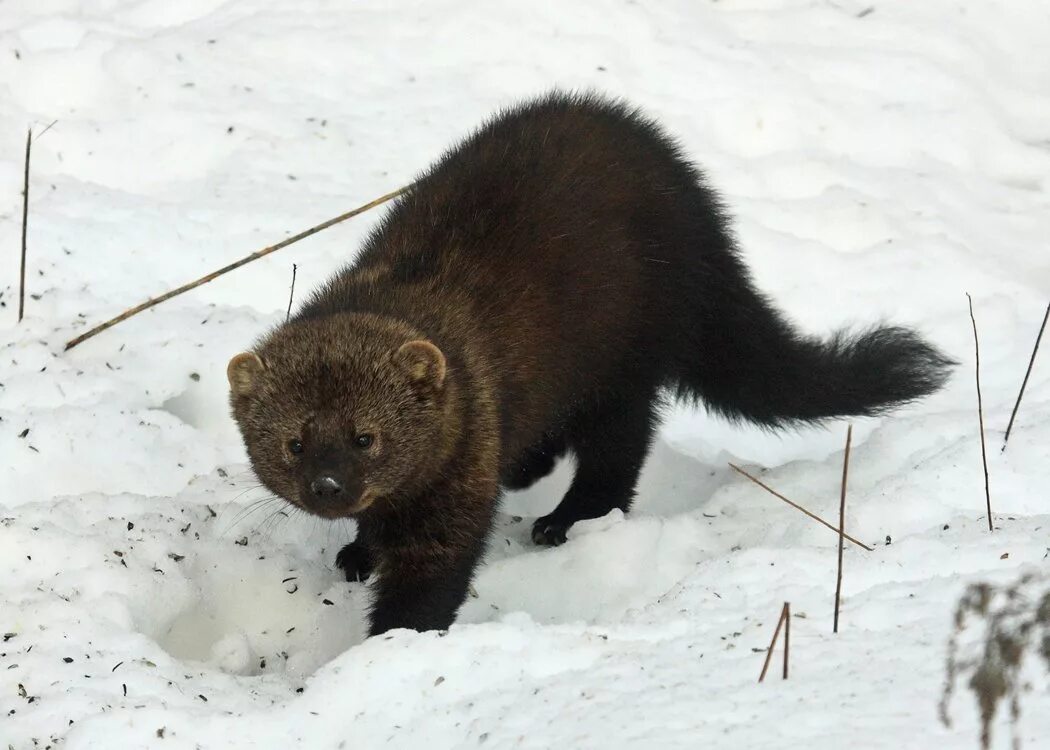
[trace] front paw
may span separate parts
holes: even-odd
[[[365,546],[357,540],[343,547],[336,557],[336,565],[344,571],[347,581],[364,581],[370,576],[374,568],[374,559]]]
[[[539,546],[557,546],[566,542],[568,530],[573,523],[560,521],[552,515],[547,515],[535,520],[532,530],[532,541]]]

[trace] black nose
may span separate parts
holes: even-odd
[[[310,487],[313,494],[319,497],[332,497],[340,493],[343,489],[341,485],[335,478],[328,474],[324,474],[316,478],[311,482]]]

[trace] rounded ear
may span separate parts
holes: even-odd
[[[414,384],[419,385],[428,385],[438,390],[443,386],[446,374],[446,358],[439,348],[429,341],[421,340],[415,340],[403,344],[393,355],[394,362],[405,370]]]
[[[252,391],[258,378],[265,369],[265,365],[255,353],[249,352],[242,352],[231,359],[227,368],[227,374],[231,389],[235,395],[246,395]]]

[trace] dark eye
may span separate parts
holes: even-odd
[[[359,448],[366,449],[372,446],[375,438],[370,434],[361,434],[356,437],[354,443]]]
[[[303,453],[304,447],[301,441],[297,439],[293,439],[288,442],[288,447],[291,453],[295,454],[299,454]]]

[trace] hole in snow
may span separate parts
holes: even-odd
[[[164,650],[181,661],[202,663],[231,674],[250,675],[287,671],[300,675],[309,674],[363,638],[364,628],[362,615],[366,602],[363,586],[345,584],[334,571],[318,564],[291,560],[285,555],[260,555],[253,539],[245,546],[237,545],[238,538],[215,539],[216,550],[179,564],[188,585],[180,598],[178,612],[151,635]]]
[[[161,409],[168,412],[183,422],[195,427],[199,427],[199,409],[192,396],[188,391],[184,391],[178,395],[168,399],[161,404]]]

